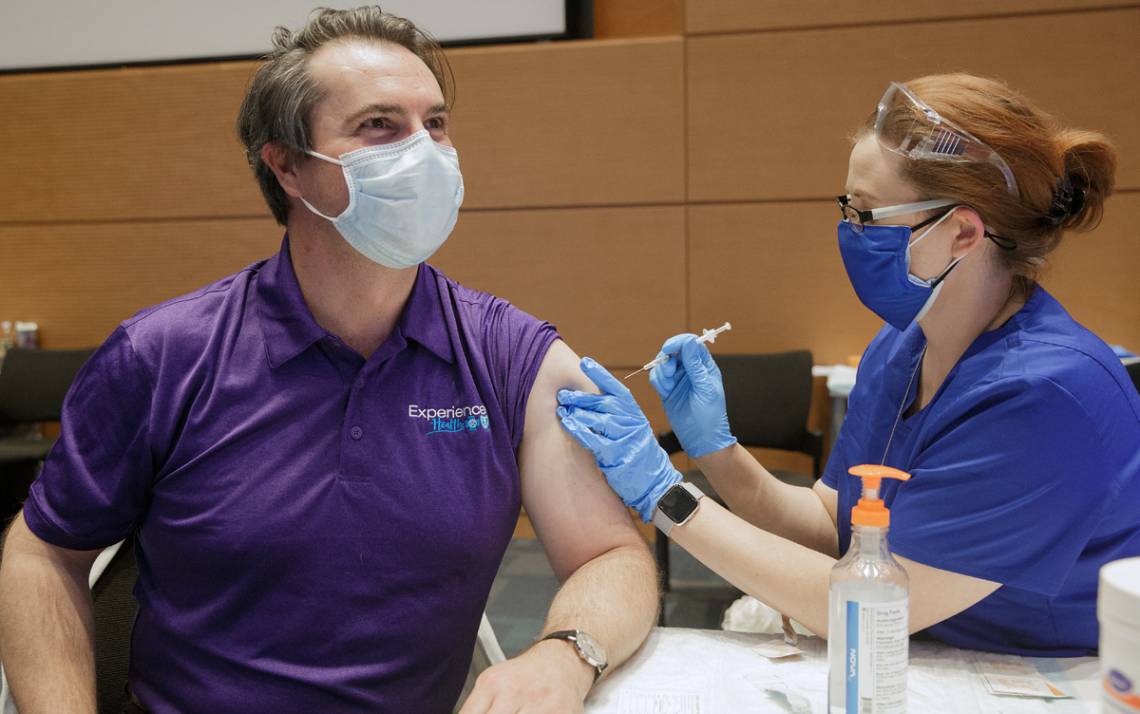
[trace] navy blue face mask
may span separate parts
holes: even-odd
[[[912,243],[912,228],[904,225],[859,225],[845,219],[838,223],[838,239],[840,251],[848,276],[857,295],[863,304],[882,319],[900,331],[923,317],[934,303],[941,289],[945,278],[962,258],[955,259],[938,275],[928,280],[918,278],[910,273],[910,246],[924,238],[953,211],[949,210],[934,221],[919,238]]]

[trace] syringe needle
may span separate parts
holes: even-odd
[[[720,327],[713,329],[707,329],[703,330],[702,335],[696,339],[696,342],[703,344],[716,341],[717,336],[724,332],[732,329],[731,323],[727,322]],[[625,376],[623,382],[642,372],[648,371],[667,362],[670,358],[666,356],[662,355],[646,364],[641,368]]]

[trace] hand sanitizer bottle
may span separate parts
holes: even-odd
[[[887,540],[890,513],[878,496],[882,478],[910,479],[909,474],[886,466],[861,465],[850,468],[849,473],[863,479],[862,497],[852,511],[852,535],[849,549],[833,568],[830,579],[828,637],[829,680],[828,686],[829,714],[904,714],[906,710],[906,672],[909,640],[908,579],[905,571],[889,552]]]

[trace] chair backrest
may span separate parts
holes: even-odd
[[[135,553],[135,536],[130,536],[122,543],[91,587],[94,606],[95,637],[94,641],[98,710],[99,714],[120,714],[127,699],[126,688],[130,664],[131,635],[138,607],[133,593],[137,572]]]
[[[815,450],[814,442],[818,436],[808,431],[807,424],[812,394],[812,354],[808,351],[793,351],[780,353],[744,355],[718,355],[714,358],[721,371],[725,388],[728,419],[733,433],[743,446],[768,448],[811,453]]]
[[[14,348],[7,352],[0,370],[0,422],[25,422],[58,421],[65,396],[76,374],[93,352],[93,348],[70,350],[49,350]]]

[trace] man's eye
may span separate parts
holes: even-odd
[[[431,129],[446,129],[446,122],[442,117],[437,117],[429,120],[426,124],[426,128]]]
[[[383,117],[373,117],[366,120],[363,125],[365,128],[376,129],[386,129],[391,127],[387,119]]]

